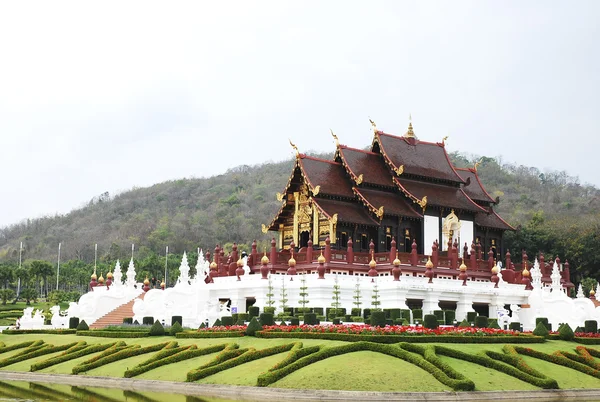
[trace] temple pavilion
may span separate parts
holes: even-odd
[[[276,238],[278,249],[288,249],[292,243],[301,250],[309,245],[324,247],[327,238],[333,249],[369,253],[373,246],[375,254],[392,251],[392,243],[399,252],[411,253],[414,244],[418,254],[431,255],[434,246],[442,256],[454,247],[461,252],[475,247],[487,259],[490,254],[495,259],[503,255],[503,235],[506,230],[515,230],[493,210],[499,200],[487,192],[477,173],[477,164],[471,168],[456,168],[451,161],[445,147],[445,142],[428,142],[418,139],[410,122],[406,133],[401,137],[380,131],[372,120],[373,136],[369,150],[358,149],[340,144],[336,135],[332,132],[337,147],[332,161],[301,154],[295,145],[296,158],[292,173],[283,192],[276,195],[283,204],[269,225],[263,225],[263,232],[272,231],[277,232]]]

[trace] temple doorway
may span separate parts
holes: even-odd
[[[309,231],[302,231],[300,234],[300,241],[299,248],[307,247],[308,246],[308,242],[310,238],[310,234]]]

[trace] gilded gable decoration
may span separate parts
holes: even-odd
[[[394,169],[394,172],[399,176],[403,174],[404,170],[404,165],[402,165]]]

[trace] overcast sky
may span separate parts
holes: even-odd
[[[447,150],[502,157],[504,161],[546,169],[565,170],[585,182],[600,185],[598,164],[600,144],[600,1],[440,1],[342,1],[181,2],[117,1],[80,2],[1,2],[0,16],[0,227],[28,218],[67,212],[106,191],[112,193],[182,177],[204,177],[222,173],[232,166],[282,160],[292,155],[288,137],[302,150],[334,151],[330,127],[345,145],[364,148],[372,139],[368,116],[383,130],[396,135],[405,133],[410,112],[418,138],[437,142],[448,134]]]

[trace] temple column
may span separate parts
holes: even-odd
[[[427,289],[425,297],[423,301],[423,305],[422,309],[423,311],[423,315],[428,314],[433,314],[433,310],[440,310],[439,303],[440,292],[433,291],[432,289]]]
[[[313,233],[312,237],[313,241],[313,245],[316,244],[318,248],[319,246],[319,211],[315,204],[313,202]]]
[[[467,318],[467,312],[473,312],[474,310],[472,306],[472,298],[470,294],[462,293],[460,299],[457,303],[456,316],[456,320],[460,322],[461,321]]]
[[[294,214],[293,227],[293,236],[294,244],[299,244],[298,233],[299,235],[299,222],[298,218],[299,206],[299,194],[298,192],[294,192],[295,210]]]

